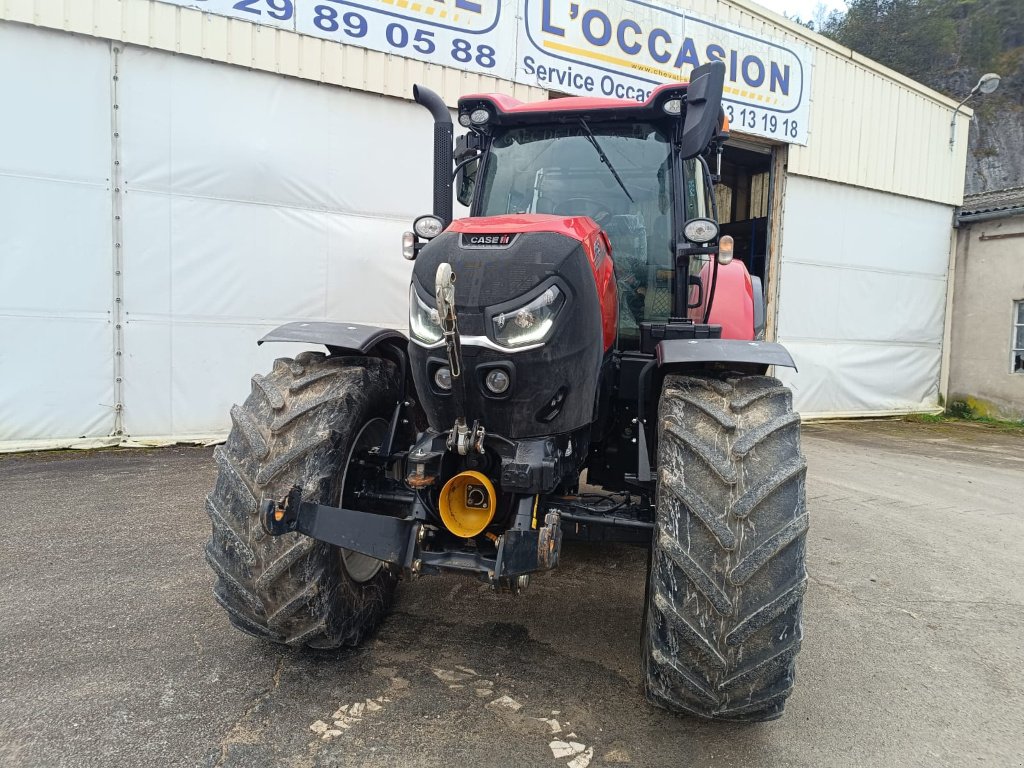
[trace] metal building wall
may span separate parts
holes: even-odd
[[[476,92],[507,92],[525,101],[546,98],[548,92],[480,75],[302,35],[289,31],[214,15],[151,0],[0,0],[0,19],[109,39],[364,91],[409,99],[415,82],[436,90],[453,106],[461,94]]]
[[[686,9],[776,40],[810,44],[815,48],[811,87],[811,125],[808,145],[790,147],[788,172],[953,205],[961,203],[969,109],[958,120],[956,148],[949,151],[949,120],[956,102],[746,0],[685,0]],[[474,74],[323,40],[149,0],[0,0],[0,18],[115,40],[407,99],[413,83],[420,82],[438,91],[452,105],[463,92],[506,91],[525,101],[546,98],[546,91]]]
[[[962,203],[970,109],[959,114],[957,126],[955,151],[949,151],[950,121],[956,102],[845,47],[839,45],[747,0],[685,0],[685,8],[778,40],[811,44],[814,48],[814,63],[811,78],[811,124],[807,146],[790,146],[787,173],[843,183],[953,205]]]

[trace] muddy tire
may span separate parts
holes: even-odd
[[[339,504],[349,459],[355,448],[377,441],[400,393],[394,365],[376,358],[329,358],[320,353],[304,352],[293,359],[278,359],[269,375],[254,375],[251,393],[242,405],[231,408],[233,427],[225,444],[214,451],[220,474],[205,506],[214,527],[206,548],[206,559],[217,576],[213,594],[235,627],[251,635],[277,643],[322,648],[357,645],[380,623],[390,605],[398,576],[390,566],[295,533],[277,537],[265,534],[258,517],[258,502],[265,498],[281,499],[295,484],[303,487],[303,498],[327,504]]]
[[[772,377],[730,375],[717,377],[671,375],[665,379],[658,414],[658,468],[655,529],[646,611],[643,650],[646,694],[650,701],[671,711],[720,720],[763,721],[780,717],[795,680],[795,661],[802,639],[801,612],[806,583],[805,540],[808,523],[805,498],[805,462],[800,452],[800,417],[792,411],[790,391]]]

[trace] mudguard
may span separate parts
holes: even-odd
[[[288,323],[270,332],[257,342],[261,345],[266,342],[305,342],[325,345],[332,353],[349,352],[365,355],[370,353],[380,344],[390,342],[404,349],[408,339],[398,330],[354,323],[342,323],[318,321]]]
[[[655,349],[656,361],[659,368],[717,363],[727,364],[749,364],[767,366],[773,365],[797,369],[789,352],[780,343],[731,339],[676,339],[659,341]]]

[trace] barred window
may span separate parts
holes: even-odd
[[[1014,302],[1014,322],[1012,331],[1011,352],[1011,362],[1010,369],[1011,373],[1024,374],[1024,300]]]

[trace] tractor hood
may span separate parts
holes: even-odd
[[[413,282],[421,298],[430,306],[434,306],[435,276],[439,265],[444,262],[450,263],[456,276],[455,297],[459,315],[460,332],[465,336],[487,335],[486,317],[488,310],[527,296],[552,277],[561,276],[573,293],[584,284],[589,267],[586,248],[599,231],[598,226],[588,217],[565,217],[542,215],[511,215],[457,220],[442,234],[420,249],[413,272]]]
[[[607,346],[597,274],[611,275],[611,259],[598,243],[601,238],[599,227],[589,218],[534,215],[516,215],[459,220],[421,249],[413,269],[410,319],[412,372],[432,429],[450,430],[456,415],[451,390],[446,391],[435,381],[438,369],[448,366],[444,345],[431,325],[431,311],[435,309],[435,278],[439,264],[449,263],[455,275],[455,301],[464,365],[467,419],[479,419],[486,429],[513,439],[572,431],[591,423],[597,375]],[[498,393],[487,387],[487,375],[498,368],[508,376],[508,389]],[[595,270],[595,248],[603,263]],[[614,282],[609,280],[612,299],[614,303]]]

